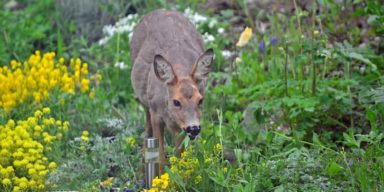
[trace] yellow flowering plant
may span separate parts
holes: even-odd
[[[49,160],[46,154],[53,149],[53,143],[61,138],[63,133],[67,132],[69,128],[69,123],[66,121],[57,123],[56,119],[49,117],[50,112],[51,112],[49,108],[43,108],[42,110],[38,110],[31,116],[26,119],[16,121],[10,118],[7,123],[0,125],[0,191],[41,191],[45,189],[47,184],[46,178],[49,172],[55,169],[58,165],[54,162]]]
[[[242,47],[246,45],[250,40],[252,36],[252,28],[246,27],[243,32],[242,32],[238,41],[236,44],[237,47]]]
[[[152,188],[148,190],[143,190],[146,192],[160,192],[171,191],[170,184],[171,180],[170,182],[169,174],[167,173],[165,173],[161,175],[159,179],[159,177],[155,177],[153,180],[152,184]]]
[[[57,63],[55,58],[56,56],[54,52],[49,52],[42,55],[39,50],[34,53],[36,54],[31,55],[28,60],[22,63],[14,60],[7,66],[0,67],[0,109],[8,111],[17,106],[28,101],[35,103],[40,103],[45,100],[49,99],[52,91],[57,90],[61,93],[66,93],[73,95],[78,90],[84,93],[90,92],[90,81],[88,69],[88,64],[83,62],[78,58],[69,60],[69,67],[66,66],[66,62],[64,58],[60,58]],[[102,78],[98,76],[92,78],[98,80]],[[90,93],[91,96],[95,94]]]

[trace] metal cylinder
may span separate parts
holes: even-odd
[[[149,138],[145,139],[145,148],[158,148],[159,146],[159,140],[156,138],[150,137],[152,138]]]
[[[157,138],[149,138],[145,139],[145,158],[144,156],[145,162],[145,180],[146,188],[149,189],[152,187],[152,182],[154,178],[159,176],[159,142]]]

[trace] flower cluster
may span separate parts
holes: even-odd
[[[105,180],[101,182],[100,183],[99,188],[101,191],[105,191],[104,190],[112,187],[114,177],[110,177]]]
[[[25,191],[31,190],[38,191],[42,191],[46,185],[46,177],[49,172],[57,167],[56,162],[50,162],[45,155],[45,152],[52,150],[52,145],[55,140],[62,138],[62,134],[68,130],[69,126],[69,122],[56,120],[52,117],[48,117],[50,112],[50,108],[43,108],[45,109],[36,111],[33,116],[29,117],[25,120],[15,121],[11,119],[4,125],[0,125],[0,190]]]
[[[128,146],[133,147],[137,146],[137,142],[135,138],[133,137],[128,137],[127,136],[126,141],[128,145]]]
[[[138,15],[136,14],[131,14],[126,17],[122,18],[119,20],[113,25],[107,25],[103,27],[102,31],[105,36],[101,39],[100,39],[98,43],[99,45],[103,45],[107,43],[115,34],[126,33],[128,33],[128,36],[130,40],[133,34],[133,30],[136,24],[136,22],[138,19]]]
[[[152,188],[148,190],[145,191],[150,192],[162,192],[168,189],[169,188],[170,180],[168,173],[165,173],[161,175],[160,178],[156,177],[153,180],[152,184]]]
[[[189,19],[193,24],[195,24],[198,29],[200,29],[204,27],[202,26],[207,26],[210,32],[211,31],[217,28],[218,35],[219,34],[223,34],[225,31],[225,29],[221,27],[218,28],[218,20],[212,17],[208,17],[204,15],[202,15],[196,12],[189,8],[186,8],[183,13],[183,15]],[[200,30],[200,33],[201,31],[203,35],[202,36],[205,43],[207,43],[215,41],[215,36],[209,33],[208,31],[204,30]],[[215,30],[214,33],[216,32]]]
[[[176,173],[180,175],[183,179],[185,181],[192,180],[190,179],[195,179],[196,173],[195,173],[197,166],[198,168],[199,163],[198,159],[196,157],[192,157],[192,148],[190,147],[186,148],[179,159],[178,158],[174,156],[170,157],[170,162],[171,166],[170,170],[172,173]]]
[[[55,53],[51,52],[41,55],[40,51],[36,51],[35,54],[31,55],[29,59],[23,63],[18,62],[14,60],[10,62],[10,66],[6,66],[0,67],[0,107],[7,111],[8,111],[16,106],[29,100],[33,100],[35,103],[39,103],[44,100],[49,98],[52,91],[56,89],[73,95],[78,87],[83,92],[89,92],[88,66],[87,63],[82,63],[81,59],[70,59],[70,67],[66,67],[64,58],[60,58],[59,62],[55,62]]]
[[[89,132],[86,130],[82,132],[81,140],[86,143],[87,142],[89,142]]]

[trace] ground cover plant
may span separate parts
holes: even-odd
[[[383,32],[384,6],[379,0],[343,1],[316,0],[310,1],[180,1],[101,1],[82,0],[80,4],[49,0],[35,1],[0,1],[0,191],[42,191],[63,190],[98,191],[384,191],[384,185],[384,81]],[[167,138],[167,164],[165,173],[154,180],[152,189],[144,189],[143,178],[135,174],[141,164],[144,134],[144,111],[134,97],[130,81],[131,62],[129,52],[129,43],[134,27],[143,15],[157,8],[178,10],[193,22],[202,35],[207,47],[215,49],[215,62],[203,104],[204,118],[202,133],[193,142],[186,138],[183,142],[185,151],[178,155],[171,144],[171,138]],[[90,9],[77,9],[86,5]],[[88,16],[82,19],[77,14]],[[96,28],[90,30],[92,23]]]

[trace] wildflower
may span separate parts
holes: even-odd
[[[216,23],[218,23],[216,19],[211,19],[209,23],[208,22],[208,27],[211,28],[212,28],[218,24]]]
[[[278,38],[274,37],[271,37],[270,40],[270,45],[274,45],[278,43],[279,42]]]
[[[110,177],[100,183],[100,186],[108,186],[112,185],[112,184],[114,177]]]
[[[50,162],[52,163],[49,163],[48,167],[51,169],[55,169],[57,166],[58,165],[54,162]]]
[[[95,91],[93,90],[89,93],[89,97],[92,99],[96,98],[95,97]]]
[[[118,20],[114,25],[107,25],[103,27],[102,32],[104,35],[104,37],[98,41],[99,46],[100,45],[103,45],[107,43],[115,34],[128,33],[128,37],[131,37],[135,26],[136,26],[136,20],[138,19],[138,15],[136,14],[131,14],[127,16]]]
[[[265,44],[263,39],[262,39],[259,44],[259,52],[262,54],[266,53],[265,52]]]
[[[127,65],[123,62],[118,62],[113,65],[116,67],[122,69],[122,70],[127,68]]]
[[[50,109],[51,108],[45,107],[47,108],[43,108],[43,113],[45,114],[49,114],[51,112]]]
[[[177,159],[175,156],[171,156],[169,160],[171,164],[172,164],[176,163]]]
[[[319,34],[319,32],[320,31],[316,30],[314,31],[313,32],[313,33],[315,36]]]
[[[202,180],[202,176],[201,175],[197,175],[199,176],[196,176],[194,182],[195,184],[199,184]]]
[[[82,135],[88,137],[89,136],[89,132],[86,130],[82,132]]]
[[[57,166],[55,162],[49,162],[45,154],[51,147],[56,137],[50,133],[58,133],[58,130],[53,128],[57,125],[51,122],[57,121],[53,118],[47,118],[47,108],[43,108],[43,111],[38,110],[30,117],[25,120],[17,120],[19,121],[10,120],[4,125],[0,124],[0,139],[0,145],[2,149],[0,151],[0,159],[9,163],[8,167],[3,167],[0,164],[0,185],[7,186],[13,191],[40,191],[45,188],[47,174],[54,168]],[[47,123],[49,121],[50,132],[43,132]]]
[[[214,147],[214,152],[217,153],[221,151],[222,149],[222,147],[220,143],[217,143]]]
[[[206,32],[206,33],[203,34],[203,39],[205,43],[209,42],[213,42],[215,39],[216,38],[212,35]]]
[[[89,136],[89,132],[85,130],[85,131],[82,132],[81,140],[84,142],[88,142],[89,141],[89,137],[87,136]]]
[[[225,58],[223,59],[228,59],[234,54],[230,51],[228,50],[224,50],[221,52],[223,57]]]
[[[2,180],[2,184],[6,186],[11,184],[11,180],[7,178],[5,178]]]
[[[235,64],[239,64],[242,63],[242,59],[238,57],[236,57],[235,60]]]
[[[223,34],[225,31],[225,29],[223,28],[218,28],[217,32],[220,34]]]
[[[191,9],[189,7],[184,10],[184,16],[186,16],[190,21],[196,25],[199,25],[207,21],[208,19],[207,17],[199,14],[200,13],[195,12]]]
[[[86,75],[88,74],[88,66],[86,63],[82,63],[80,59],[76,59],[76,64],[72,58],[72,66],[68,69],[64,64],[64,59],[59,59],[59,62],[55,62],[55,53],[49,52],[41,55],[40,51],[36,51],[35,54],[31,55],[28,60],[22,63],[15,61],[11,61],[11,67],[6,66],[0,67],[0,96],[0,107],[8,111],[22,103],[32,100],[35,103],[39,103],[50,98],[50,93],[54,90],[58,90],[62,93],[74,94],[77,88],[81,89],[84,92],[89,90],[89,81]],[[42,112],[37,111],[35,115],[37,118],[43,114],[41,113],[48,113],[49,109],[46,109]]]
[[[164,174],[160,176],[160,179],[159,177],[155,177],[152,182],[152,188],[148,191],[158,191],[160,189],[165,190],[169,187],[170,181],[168,173],[164,173]]]
[[[132,147],[136,146],[137,143],[136,142],[135,138],[132,137],[128,137],[127,140],[128,145]]]
[[[236,44],[237,47],[242,47],[246,45],[248,43],[252,36],[252,29],[248,27],[246,27],[243,32],[242,32],[238,41]]]

